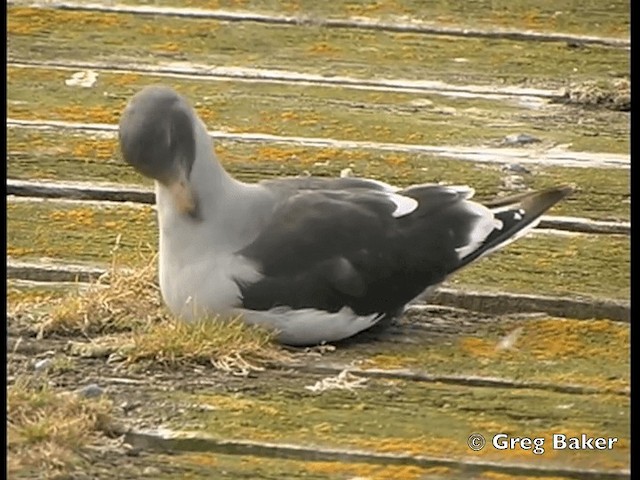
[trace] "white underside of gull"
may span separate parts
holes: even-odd
[[[352,336],[375,325],[382,317],[379,313],[366,316],[359,316],[348,307],[344,307],[337,312],[333,313],[315,309],[301,309],[295,310],[285,307],[277,307],[266,311],[259,311],[243,309],[238,309],[237,313],[241,315],[244,321],[249,324],[263,326],[275,330],[279,341],[293,346],[315,344],[338,341]]]

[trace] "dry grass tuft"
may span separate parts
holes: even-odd
[[[205,319],[192,323],[188,323],[170,320],[161,323],[151,324],[134,332],[132,341],[120,350],[128,363],[152,363],[172,368],[189,364],[212,366],[217,369],[238,375],[245,375],[252,371],[264,370],[261,365],[283,360],[288,357],[285,351],[277,347],[273,341],[272,334],[261,328],[247,325],[237,318],[227,321],[216,319]]]
[[[23,376],[17,379],[7,390],[8,473],[10,478],[14,475],[29,476],[29,472],[33,474],[32,478],[50,478],[63,473],[82,463],[82,455],[84,448],[95,442],[102,432],[109,432],[111,424],[111,402],[104,398],[87,399],[72,393],[59,391],[49,386],[44,378]]]
[[[29,330],[34,331],[41,337],[53,334],[72,335],[85,335],[113,333],[126,331],[158,321],[165,316],[158,287],[155,282],[155,258],[141,269],[125,269],[117,267],[115,256],[110,270],[87,288],[69,292],[61,297],[48,299],[40,303],[25,301],[14,305],[10,310],[10,314],[19,319],[19,323],[26,325]]]
[[[260,365],[285,359],[288,355],[273,342],[273,334],[255,326],[247,326],[239,318],[227,321],[209,317],[193,323],[186,323],[171,317],[163,306],[159,289],[155,282],[155,257],[139,269],[119,269],[114,256],[110,270],[86,289],[71,291],[60,297],[51,297],[35,302],[25,299],[14,306],[10,314],[31,332],[41,337],[52,335],[83,336],[92,339],[89,343],[82,342],[72,345],[72,355],[87,356],[108,356],[112,354],[130,364],[151,364],[172,368],[187,364],[201,364],[235,374],[245,375],[249,372],[263,369]]]

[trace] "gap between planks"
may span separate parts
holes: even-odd
[[[207,9],[115,4],[108,5],[100,3],[52,1],[40,2],[24,2],[8,1],[7,5],[27,6],[37,8],[51,8],[64,10],[122,14],[166,16],[200,19],[208,19],[232,22],[249,22],[293,26],[311,26],[327,28],[356,29],[384,31],[430,35],[443,35],[457,37],[499,39],[521,41],[550,42],[570,42],[585,45],[591,44],[619,48],[630,49],[630,39],[582,35],[557,32],[538,32],[530,30],[506,29],[502,28],[484,29],[442,25],[437,22],[426,22],[418,20],[400,21],[385,21],[366,17],[350,18],[323,18],[312,16],[291,16],[272,14],[264,14],[247,11],[234,11],[218,9]]]
[[[630,169],[630,155],[624,154],[585,152],[572,152],[559,147],[547,149],[505,148],[446,146],[341,140],[328,138],[286,136],[258,133],[232,133],[218,130],[208,132],[213,139],[252,143],[281,144],[315,147],[403,152],[408,153],[419,153],[479,163],[502,164],[518,163],[561,167]],[[7,128],[19,128],[49,130],[72,130],[78,132],[100,133],[116,137],[118,126],[113,124],[74,122],[58,120],[26,120],[7,118],[6,124]]]
[[[130,185],[121,185],[109,183],[45,181],[12,179],[8,178],[6,182],[6,192],[9,201],[37,201],[44,199],[69,200],[79,202],[86,202],[98,206],[103,203],[112,206],[121,203],[155,205],[155,193],[153,189]],[[565,232],[571,232],[591,234],[630,234],[630,222],[616,221],[602,221],[579,217],[559,216],[542,216],[537,229],[544,230],[550,234]]]
[[[344,88],[400,93],[435,94],[446,96],[464,98],[478,98],[498,100],[518,100],[526,105],[541,104],[549,100],[558,100],[564,97],[564,91],[510,86],[457,85],[435,80],[423,80],[368,78],[359,78],[344,76],[328,76],[290,71],[242,67],[230,67],[201,65],[185,62],[161,63],[157,65],[145,65],[122,62],[117,64],[101,62],[49,61],[16,60],[7,63],[8,68],[39,69],[48,69],[62,71],[92,70],[113,74],[137,74],[196,80],[221,81],[237,81],[325,87]]]
[[[461,308],[468,310],[492,314],[519,314],[527,312],[543,312],[549,315],[586,320],[596,318],[601,318],[630,323],[630,302],[606,299],[561,297],[527,294],[462,290],[442,286],[428,298],[428,304]],[[104,265],[88,264],[70,264],[62,261],[44,262],[34,262],[22,261],[9,257],[7,261],[7,278],[43,282],[91,282],[107,273],[108,269]],[[424,304],[410,306],[415,310],[426,308]]]
[[[220,439],[201,433],[174,431],[166,429],[146,430],[131,429],[123,432],[125,442],[137,449],[177,452],[212,452],[224,454],[243,455],[311,461],[331,461],[393,465],[410,465],[424,468],[437,467],[446,467],[465,472],[469,475],[485,471],[491,471],[514,475],[526,475],[534,477],[558,477],[584,479],[615,479],[628,478],[631,472],[625,469],[615,470],[603,470],[545,466],[465,460],[406,454],[382,453],[371,451],[321,447],[279,443],[258,442],[249,440]]]

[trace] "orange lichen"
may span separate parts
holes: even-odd
[[[33,248],[18,247],[16,246],[8,245],[7,248],[7,255],[10,256],[16,257],[25,256],[31,254],[36,253],[36,250]]]
[[[146,23],[141,27],[140,32],[145,35],[156,35],[170,37],[180,37],[188,34],[188,30],[185,28],[177,28],[166,25],[162,25],[157,23]]]
[[[79,209],[67,210],[57,210],[49,213],[49,218],[52,220],[61,222],[60,227],[63,228],[74,228],[78,225],[87,226],[93,225],[95,221],[95,211],[88,209]]]
[[[114,85],[123,86],[135,85],[134,84],[140,83],[141,80],[147,80],[142,75],[133,73],[121,73],[121,74],[110,76],[108,78],[109,82]]]
[[[299,117],[297,113],[298,112],[290,111],[285,111],[280,114],[280,118],[287,121],[290,120],[297,120]]]
[[[350,15],[361,15],[365,16],[370,15],[375,13],[379,13],[384,10],[388,10],[389,8],[388,4],[383,1],[376,1],[368,2],[352,4],[347,4],[345,8]]]
[[[181,48],[178,44],[171,42],[165,42],[167,43],[151,45],[150,49],[161,52],[165,52],[174,53],[178,52],[182,49]]]
[[[406,156],[396,155],[390,154],[385,157],[384,161],[389,165],[394,167],[398,167],[399,166],[407,163],[407,158]]]
[[[11,35],[36,35],[46,28],[46,21],[40,14],[42,9],[32,8],[9,8],[7,18],[7,33]]]
[[[59,31],[69,27],[74,28],[106,29],[116,27],[125,27],[128,21],[128,15],[99,12],[77,12],[54,9],[15,6],[8,9],[8,33],[19,35],[32,35],[46,31]]]
[[[475,477],[479,480],[514,480],[514,476],[511,474],[506,474],[498,472],[487,471],[481,473],[479,477]],[[568,480],[567,477],[549,477],[545,476],[544,479],[547,480]]]
[[[74,144],[72,148],[72,156],[79,158],[104,159],[110,159],[114,157],[118,149],[116,139],[90,139],[82,142]]]
[[[499,353],[496,348],[496,342],[486,338],[470,337],[464,337],[458,340],[458,344],[462,352],[473,357],[487,358],[491,358],[495,356]]]
[[[68,121],[98,123],[117,123],[120,117],[121,113],[125,106],[124,102],[118,105],[112,105],[108,106],[102,105],[98,106],[76,105],[52,106],[49,110],[50,117],[61,119]],[[32,118],[40,118],[39,112],[35,111],[33,113],[19,116],[21,117]]]
[[[307,50],[311,53],[328,55],[330,56],[341,52],[341,49],[336,46],[326,42],[319,42],[309,46]]]

